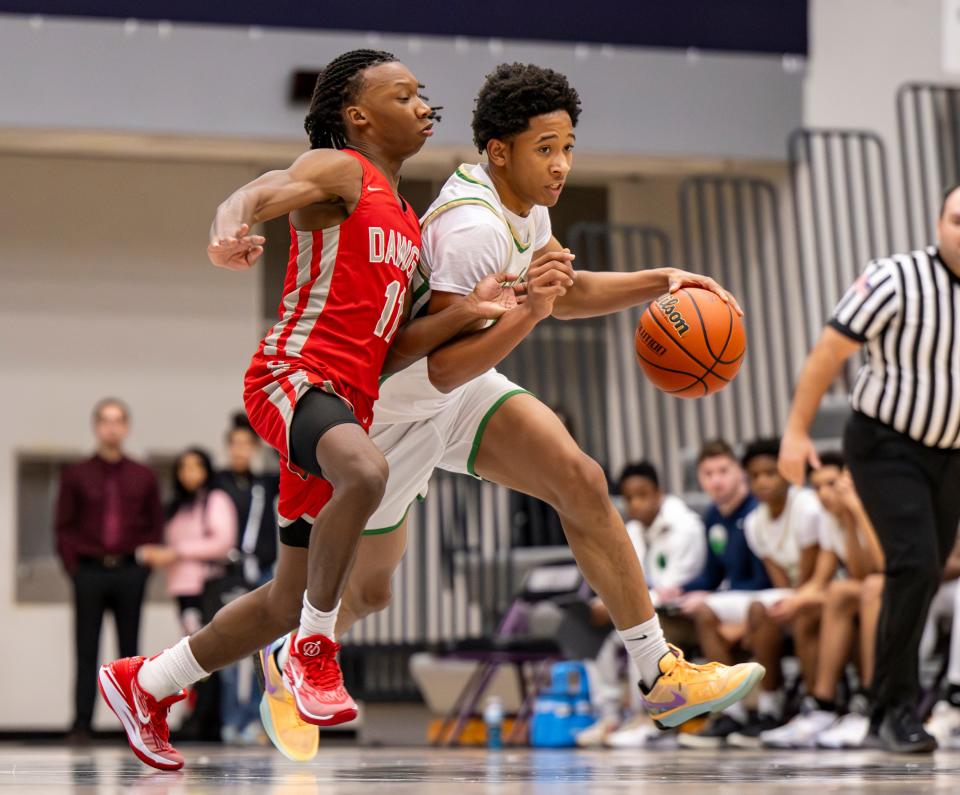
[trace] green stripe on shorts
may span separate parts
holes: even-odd
[[[370,536],[387,534],[396,530],[403,524],[407,517],[407,515],[411,506],[409,504],[400,521],[391,526],[383,528],[376,528],[366,529],[362,532],[362,536]]]
[[[496,401],[487,411],[481,421],[477,429],[467,463],[467,471],[473,476],[479,479],[474,467],[475,463],[486,427],[493,415],[502,404],[505,401],[512,396],[520,394],[532,394],[527,389],[518,388],[507,392],[500,396]]]

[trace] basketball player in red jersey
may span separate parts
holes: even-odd
[[[169,707],[184,696],[184,687],[253,652],[277,636],[298,629],[283,673],[303,721],[329,726],[355,718],[356,706],[344,688],[333,639],[340,599],[364,526],[382,498],[387,476],[387,462],[367,436],[380,377],[392,341],[395,359],[407,364],[474,324],[503,314],[513,291],[499,286],[517,277],[504,273],[481,281],[465,306],[400,326],[408,283],[418,264],[421,240],[417,215],[397,193],[401,163],[418,152],[431,133],[433,112],[420,93],[417,79],[389,53],[359,49],[336,58],[321,72],[305,124],[312,147],[286,170],[270,172],[233,193],[217,210],[207,254],[215,265],[236,270],[248,269],[262,253],[264,238],[249,233],[252,224],[289,213],[291,248],[280,318],[262,342],[246,373],[244,399],[254,429],[281,454],[280,518],[282,543],[286,525],[306,518],[313,524],[307,548],[281,543],[275,580],[221,609],[208,626],[151,659],[125,658],[100,667],[100,692],[123,725],[131,748],[142,762],[161,769],[180,769],[184,760],[170,744],[166,718]],[[558,262],[558,282],[571,282],[570,267]]]

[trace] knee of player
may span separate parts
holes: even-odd
[[[553,483],[557,501],[561,509],[576,509],[610,502],[606,476],[601,466],[582,451],[578,450],[574,453],[566,455],[551,469],[551,474],[555,474]]]
[[[381,454],[359,457],[350,463],[343,472],[337,484],[338,488],[352,493],[375,507],[381,500],[385,491],[389,469],[385,458]]]
[[[363,605],[366,614],[378,612],[387,608],[392,600],[392,590],[390,580],[385,580],[368,583],[364,585],[359,594],[359,598]]]

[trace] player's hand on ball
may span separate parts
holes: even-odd
[[[819,468],[821,464],[817,452],[809,435],[805,432],[787,430],[782,438],[778,460],[778,468],[782,476],[789,482],[798,486],[802,486],[806,480],[808,462],[815,469]]]
[[[467,297],[467,302],[471,309],[480,319],[495,319],[518,306],[518,302],[514,287],[514,283],[520,278],[514,274],[502,272],[486,276],[477,283],[473,290]]]
[[[215,266],[237,271],[249,269],[262,254],[265,237],[258,235],[251,235],[249,225],[243,223],[232,235],[214,236],[207,248],[208,257]]]
[[[708,290],[715,293],[724,301],[730,304],[739,315],[743,316],[743,311],[733,295],[710,277],[692,273],[676,268],[662,268],[668,280],[668,290],[671,294],[685,287],[696,287]]]

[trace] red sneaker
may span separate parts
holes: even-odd
[[[356,705],[345,689],[341,671],[336,656],[341,646],[323,635],[314,635],[300,639],[294,634],[291,643],[289,657],[284,668],[284,679],[294,697],[299,715],[306,722],[317,725],[330,726],[348,722],[355,719],[357,715]]]
[[[163,770],[177,770],[183,767],[184,759],[169,742],[169,728],[167,724],[167,714],[171,705],[185,698],[187,693],[181,691],[159,701],[140,687],[136,677],[146,658],[141,656],[124,658],[100,667],[98,679],[99,690],[106,703],[123,725],[130,747],[138,758],[147,765]]]

